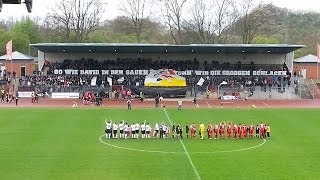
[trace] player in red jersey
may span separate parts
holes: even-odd
[[[239,131],[238,129],[239,134],[239,138],[242,139],[243,137],[243,127],[240,123],[238,127]]]
[[[193,139],[195,138],[195,125],[193,124],[191,124],[190,128],[189,132],[190,130],[190,138]]]
[[[231,137],[232,129],[232,125],[230,122],[227,127],[227,132],[228,136],[227,137],[229,140]]]
[[[225,122],[221,122],[223,123],[220,123],[220,136],[221,138],[225,138]]]
[[[219,129],[219,125],[217,124],[215,124],[214,129],[215,138],[213,139],[220,139],[218,137]]]
[[[248,132],[246,124],[243,124],[243,138],[247,138]]]
[[[207,131],[208,133],[208,138],[211,139],[212,139],[213,135],[213,128],[211,124],[209,124],[208,127]]]
[[[249,128],[249,137],[252,138],[253,138],[254,134],[254,130],[255,128],[253,124],[254,123],[252,123]]]
[[[238,130],[238,126],[235,124],[234,123],[233,130],[234,139],[237,139]]]
[[[263,138],[265,138],[265,125],[261,122],[259,126],[260,136],[261,140]]]

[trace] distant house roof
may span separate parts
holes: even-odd
[[[34,60],[34,58],[28,55],[21,53],[17,51],[14,51],[12,54],[12,59],[15,60]],[[6,54],[2,56],[0,56],[0,60],[6,60]]]
[[[45,53],[116,53],[165,53],[207,53],[211,54],[214,53],[235,54],[239,54],[243,53],[250,54],[286,54],[305,47],[304,45],[273,44],[200,44],[180,45],[158,44],[122,44],[114,43],[116,44],[108,43],[41,43],[37,44],[29,45]]]
[[[296,59],[293,61],[296,63],[316,63],[318,59],[318,57],[314,55],[310,54]]]

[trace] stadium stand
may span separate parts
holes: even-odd
[[[112,79],[111,85],[116,86],[120,86],[122,91],[123,88],[132,89],[136,89],[133,87],[140,87],[139,91],[132,91],[138,95],[144,85],[145,75],[86,75],[55,74],[54,69],[92,69],[100,70],[107,69],[120,69],[124,70],[133,69],[172,69],[181,71],[193,69],[192,75],[185,76],[187,84],[187,90],[192,97],[199,93],[204,94],[208,89],[212,92],[215,92],[219,84],[226,82],[225,86],[221,87],[221,95],[236,95],[246,91],[246,96],[260,97],[258,96],[253,96],[255,90],[260,89],[264,92],[270,91],[275,88],[279,94],[285,92],[285,87],[291,85],[290,73],[287,68],[286,64],[280,65],[268,65],[267,67],[263,65],[256,65],[252,63],[248,65],[244,65],[239,62],[235,64],[225,63],[220,64],[215,61],[211,61],[210,65],[207,60],[201,65],[197,59],[191,60],[169,60],[153,61],[152,59],[138,58],[128,58],[113,60],[108,60],[100,61],[92,59],[83,59],[75,60],[66,59],[61,62],[45,62],[44,69],[47,67],[46,75],[37,75],[22,77],[20,80],[19,89],[37,87],[38,91],[50,93],[53,92],[67,92],[84,91],[91,87],[94,92],[102,91],[110,91],[110,82],[108,82],[108,78]],[[223,69],[234,70],[249,70],[264,69],[276,71],[287,71],[287,76],[210,76],[196,75],[195,70],[225,70]],[[196,86],[200,79],[204,80],[202,86]],[[91,81],[96,76],[96,83],[93,88]],[[123,81],[119,81],[122,77]]]
[[[276,98],[285,96],[291,98],[287,93],[296,94],[296,88],[291,77],[294,50],[304,47],[300,45],[287,45],[283,44],[273,45],[214,44],[205,45],[201,44],[181,45],[153,44],[138,44],[78,43],[42,43],[30,45],[38,50],[38,61],[39,73],[21,78],[19,82],[19,90],[33,88],[41,92],[49,94],[56,92],[78,92],[82,94],[87,91],[98,93],[102,92],[113,98],[126,97],[126,91],[137,97],[141,94],[145,97],[156,97],[160,95],[164,97],[215,98],[224,98],[224,96],[231,96],[235,98]]]

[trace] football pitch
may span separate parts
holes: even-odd
[[[176,179],[180,180],[187,179],[209,179],[320,179],[320,135],[319,131],[320,123],[320,111],[315,109],[185,109],[181,111],[174,109],[134,109],[129,112],[123,109],[0,109],[0,180],[26,179],[39,180],[58,180],[139,179]],[[171,123],[180,123],[185,131],[185,124],[197,123],[197,130],[201,122],[207,125],[227,121],[231,121],[235,123],[258,124],[262,121],[271,126],[271,138],[266,141],[259,139],[230,140],[226,139],[212,140],[206,139],[200,140],[198,135],[193,141],[185,138],[181,140],[175,139],[106,139],[104,135],[105,117],[117,122],[124,120],[131,123],[137,122],[141,124],[146,120],[154,129],[154,124],[163,122],[171,126]]]

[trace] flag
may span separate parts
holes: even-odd
[[[108,82],[111,87],[112,85],[112,78],[108,77],[107,78],[107,82]]]
[[[6,45],[6,60],[11,60],[12,62],[12,40],[10,40]]]
[[[121,83],[125,80],[124,77],[122,77],[117,80],[117,81]]]
[[[205,80],[201,77],[197,84],[198,86],[202,86]]]
[[[91,86],[96,86],[97,84],[96,85],[97,79],[97,77],[93,77],[91,80]]]

